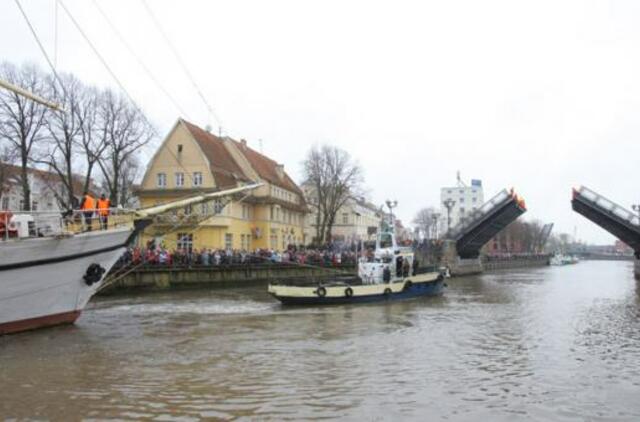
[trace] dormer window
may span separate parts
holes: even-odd
[[[177,146],[177,150],[178,154],[181,154],[183,150],[183,146],[182,144],[178,144]]]

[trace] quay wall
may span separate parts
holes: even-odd
[[[213,266],[168,267],[156,266],[146,266],[138,268],[126,274],[127,270],[122,268],[113,270],[110,275],[115,281],[104,288],[99,294],[106,295],[135,291],[160,291],[170,289],[206,287],[225,287],[253,285],[265,285],[269,282],[299,278],[325,277],[332,274],[337,275],[348,275],[355,274],[355,266],[323,267],[305,267],[283,264],[268,264],[246,265]]]
[[[492,259],[490,260],[484,259],[482,263],[483,269],[486,271],[493,271],[498,270],[522,268],[546,266],[549,265],[551,256],[547,255],[533,255],[529,256],[522,256],[500,259]]]
[[[110,295],[138,291],[160,291],[172,289],[211,287],[236,287],[254,285],[265,285],[273,281],[303,278],[326,277],[332,275],[355,275],[356,271],[353,265],[345,265],[337,267],[326,267],[298,266],[290,264],[259,264],[247,265],[239,264],[222,266],[198,266],[182,267],[144,266],[129,272],[124,268],[114,269],[110,276],[116,280],[100,291],[98,295]],[[496,260],[451,258],[443,262],[441,266],[448,266],[452,277],[457,277],[478,274],[488,271],[543,266],[549,265],[549,256],[532,256],[528,257],[515,257]],[[640,277],[640,263],[636,262],[636,275]]]

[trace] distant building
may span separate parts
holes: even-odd
[[[468,216],[472,211],[481,206],[484,202],[482,180],[472,179],[470,185],[465,184],[460,178],[459,173],[456,186],[441,188],[440,203],[442,219],[441,233],[447,232],[448,218],[450,219],[450,228],[454,227]],[[447,207],[445,204],[449,204],[449,211]]]
[[[156,231],[146,230],[142,241],[154,240],[164,243],[167,248],[196,249],[207,248],[252,250],[258,248],[284,250],[290,245],[298,245],[304,242],[304,227],[307,208],[303,193],[285,171],[284,166],[249,147],[246,141],[216,136],[201,128],[179,118],[148,165],[138,195],[142,207],[148,207],[187,197],[198,193],[218,191],[261,181],[262,186],[244,195],[237,195],[229,203],[218,200],[185,209],[181,218],[187,215],[196,223],[177,227],[169,221],[164,230],[160,226]]]
[[[614,250],[615,254],[622,255],[633,255],[634,253],[633,248],[632,248],[625,243],[620,240],[617,239],[614,244]]]
[[[29,167],[27,176],[31,190],[31,211],[61,211],[61,207],[58,198],[66,198],[65,188],[60,180],[58,174]],[[5,175],[5,181],[3,189],[0,192],[0,210],[7,210],[19,211],[24,209],[21,180],[20,177],[21,171],[21,167],[13,165],[2,164]],[[79,177],[74,182],[74,192],[79,199],[82,194],[83,184]]]
[[[332,240],[347,243],[370,240],[374,239],[379,228],[382,217],[380,208],[362,198],[350,198],[337,212],[335,221],[332,230]],[[306,233],[305,240],[311,244],[316,236],[316,230],[318,218],[316,209],[312,209],[312,212],[308,214],[306,222]],[[313,190],[307,187],[303,187],[306,196],[311,199],[309,202],[313,201]]]

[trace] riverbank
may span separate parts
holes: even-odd
[[[98,295],[109,295],[125,293],[133,291],[160,291],[172,289],[185,289],[203,287],[233,287],[263,285],[276,280],[285,280],[297,278],[312,278],[330,274],[341,275],[348,275],[356,273],[353,265],[345,265],[321,267],[317,266],[302,266],[295,264],[285,264],[269,263],[267,264],[244,264],[217,266],[190,266],[186,267],[144,266],[126,274],[126,269],[117,269],[112,272],[117,280],[103,289]],[[117,279],[119,273],[124,275]]]
[[[332,275],[354,275],[356,271],[353,265],[323,266],[301,266],[296,264],[269,263],[265,264],[237,264],[214,266],[207,265],[177,266],[147,265],[128,272],[126,268],[115,269],[111,275],[116,281],[104,288],[98,295],[105,296],[132,292],[161,291],[177,289],[263,286],[271,282],[302,278],[311,278]],[[466,276],[501,270],[549,265],[549,256],[536,256],[483,259],[479,260],[460,260],[454,265],[450,266],[452,276],[457,277]]]

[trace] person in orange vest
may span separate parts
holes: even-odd
[[[82,198],[80,209],[82,210],[87,227],[87,231],[92,231],[92,220],[96,204],[95,200],[86,190],[83,195],[83,200]]]
[[[101,228],[105,231],[108,227],[108,220],[110,204],[110,200],[106,198],[104,192],[97,202],[97,206],[100,222]]]

